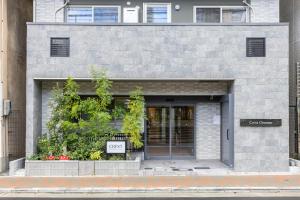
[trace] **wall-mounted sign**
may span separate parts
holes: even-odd
[[[282,125],[282,120],[280,119],[241,119],[240,122],[240,126],[243,127],[278,127]]]
[[[125,154],[126,152],[126,141],[107,141],[106,144],[106,153],[111,154]]]

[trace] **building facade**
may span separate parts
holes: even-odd
[[[0,0],[0,7],[1,22],[0,33],[1,39],[0,44],[1,48],[0,57],[0,132],[0,172],[5,171],[8,167],[8,161],[25,156],[25,120],[26,98],[25,92],[26,90],[26,22],[32,21],[32,0],[26,0],[22,1],[14,0]]]
[[[50,115],[49,101],[51,97],[51,90],[56,83],[64,81],[70,75],[80,84],[80,95],[93,95],[90,72],[90,65],[106,70],[108,76],[113,82],[112,92],[117,100],[123,101],[135,86],[142,87],[146,102],[145,111],[147,118],[144,129],[146,159],[178,159],[219,160],[237,171],[288,171],[289,145],[289,101],[288,40],[289,28],[287,23],[279,23],[279,0],[253,0],[244,2],[239,0],[181,0],[159,1],[140,0],[126,1],[116,0],[112,1],[104,0],[34,0],[34,23],[27,23],[27,64],[26,103],[27,107],[26,120],[26,152],[28,156],[36,152],[36,142],[39,135],[47,133],[46,123]]]
[[[299,159],[299,142],[300,142],[298,133],[299,129],[299,108],[300,90],[298,82],[300,79],[300,54],[299,56],[300,48],[300,38],[299,34],[300,28],[300,20],[298,19],[300,14],[299,7],[300,9],[300,2],[293,0],[280,0],[280,20],[283,22],[289,22],[290,26],[289,43],[289,49],[290,55],[289,64],[290,82],[289,80],[290,90],[289,89],[290,96],[289,100],[290,112],[290,156]]]

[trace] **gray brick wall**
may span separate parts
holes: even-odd
[[[251,12],[251,22],[265,22],[278,23],[279,21],[279,0],[251,0],[251,4],[254,10],[255,16]]]
[[[288,93],[288,24],[271,24],[219,25],[163,25],[159,26],[143,25],[119,25],[115,26],[79,25],[28,24],[27,67],[27,154],[30,155],[35,149],[35,137],[41,130],[38,125],[42,123],[38,117],[40,111],[36,106],[39,102],[39,87],[36,80],[65,78],[71,76],[78,78],[90,78],[89,65],[96,65],[97,69],[106,68],[109,77],[115,79],[138,79],[157,80],[170,79],[203,81],[204,80],[234,80],[233,84],[235,101],[234,110],[234,142],[235,170],[242,171],[288,171],[289,134]],[[71,45],[71,56],[66,58],[50,58],[50,37],[65,36],[70,37]],[[247,37],[266,37],[266,57],[260,58],[247,58],[245,43]],[[277,118],[282,119],[282,126],[273,128],[247,128],[239,126],[239,120],[247,118]]]
[[[55,22],[55,13],[57,9],[61,8],[64,4],[64,0],[36,0],[35,11],[35,22]],[[62,8],[62,10],[58,12],[56,18],[56,22],[64,22],[64,11]]]
[[[214,122],[214,117],[220,117],[220,103],[209,103],[201,102],[196,105],[196,159],[220,159],[220,146],[221,148],[220,139],[220,120],[219,123]]]

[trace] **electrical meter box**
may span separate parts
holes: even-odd
[[[139,8],[137,7],[127,7],[123,8],[123,22],[126,23],[138,23],[139,21]]]

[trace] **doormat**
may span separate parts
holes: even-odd
[[[194,169],[210,169],[210,167],[194,167]]]
[[[193,169],[179,168],[174,168],[171,170],[176,171],[193,171]]]

